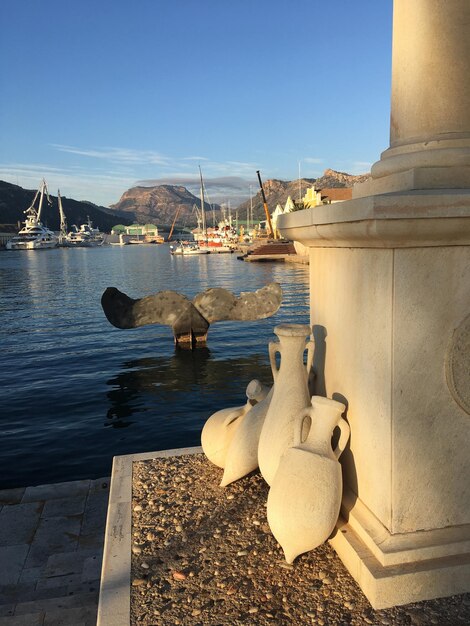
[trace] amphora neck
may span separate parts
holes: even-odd
[[[304,419],[307,415],[311,418],[311,425],[307,436],[305,440],[300,446],[304,449],[336,459],[337,458],[331,446],[331,437],[336,426],[343,421],[341,416],[345,409],[345,405],[339,402],[318,396],[312,396],[312,405],[304,415]]]
[[[278,343],[279,351],[281,354],[280,369],[285,364],[289,364],[290,368],[294,365],[299,365],[303,363],[302,355],[305,352],[307,340],[310,334],[310,326],[299,324],[283,324],[275,327],[274,332],[279,339]]]

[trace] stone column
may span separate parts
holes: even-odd
[[[372,167],[372,180],[356,187],[354,197],[404,190],[446,188],[470,188],[470,84],[468,80],[470,73],[470,1],[463,0],[395,0],[394,5],[390,147]]]

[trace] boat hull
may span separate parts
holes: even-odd
[[[58,246],[58,241],[36,241],[20,242],[16,242],[8,241],[5,246],[7,250],[26,250],[47,249],[54,248]]]

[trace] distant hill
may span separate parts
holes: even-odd
[[[120,199],[112,208],[122,214],[132,215],[138,223],[156,223],[159,227],[171,225],[178,212],[177,224],[196,225],[197,217],[193,208],[195,204],[200,208],[200,199],[195,196],[183,186],[167,185],[158,185],[153,187],[136,186],[125,191]],[[217,212],[221,209],[219,205],[211,205],[205,201],[205,209],[208,213],[214,208]]]
[[[274,179],[263,182],[263,185],[269,210],[271,214],[279,203],[283,208],[289,196],[295,201],[299,200],[299,195],[303,196],[308,188],[314,185],[317,190],[328,188],[338,188],[351,187],[355,184],[367,180],[370,176],[369,174],[359,175],[353,175],[337,171],[330,169],[326,169],[321,177],[316,179],[310,178],[305,178],[298,180],[290,181],[286,181]],[[265,214],[262,199],[261,192],[258,192],[253,198],[253,212],[255,220],[261,220],[265,219]],[[244,220],[247,209],[250,205],[250,201],[246,201],[238,207],[239,218]]]
[[[87,221],[88,215],[94,226],[99,228],[103,232],[110,232],[111,228],[119,223],[129,225],[133,221],[131,216],[121,215],[105,207],[99,206],[87,201],[79,201],[62,196],[62,203],[68,226],[75,224],[79,225]],[[24,212],[30,205],[37,190],[26,190],[19,186],[0,180],[0,225],[9,224],[16,224],[25,220]],[[53,230],[59,230],[60,222],[57,196],[50,195],[52,206],[44,199],[42,210],[41,221]]]

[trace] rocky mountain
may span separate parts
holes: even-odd
[[[370,174],[358,175],[353,175],[330,169],[326,169],[321,177],[317,178],[315,181],[315,185],[316,189],[346,187],[351,187],[356,183],[363,182],[370,178]]]
[[[178,212],[177,224],[181,225],[192,226],[196,225],[197,219],[196,212],[192,207],[200,208],[200,199],[195,196],[183,186],[167,185],[159,185],[151,187],[137,186],[131,188],[124,193],[118,203],[112,205],[112,209],[123,215],[128,215],[140,223],[155,223],[160,227],[169,226]],[[283,207],[289,195],[296,201],[299,197],[299,186],[303,196],[307,188],[313,185],[318,189],[329,187],[351,187],[356,182],[361,182],[367,179],[369,175],[355,176],[327,168],[320,179],[306,178],[300,180],[288,181],[274,179],[264,181],[263,185],[269,209],[271,213],[279,202]],[[253,198],[253,211],[255,219],[264,220],[264,211],[261,194],[259,191]],[[251,201],[246,201],[237,208],[239,219],[246,219],[246,213]],[[220,206],[205,204],[206,211],[215,210],[216,220],[221,216]]]
[[[132,217],[124,215],[124,217],[109,209],[86,201],[79,201],[62,196],[63,209],[69,226],[73,224],[79,225],[87,221],[88,216],[95,227],[99,228],[103,232],[110,232],[111,228],[117,224],[122,223],[127,225],[132,223]],[[25,218],[24,212],[30,205],[37,190],[26,190],[19,186],[0,180],[0,230],[18,231],[18,222],[23,222]],[[53,230],[60,230],[60,221],[57,196],[49,195],[53,205],[49,205],[44,199],[41,216],[41,221]]]
[[[353,175],[337,171],[330,169],[326,169],[321,177],[316,179],[310,178],[304,178],[299,180],[289,181],[285,181],[274,179],[263,182],[263,185],[269,210],[272,214],[277,204],[284,206],[289,196],[295,201],[299,200],[299,195],[303,196],[308,188],[314,185],[317,190],[328,188],[338,188],[351,187],[356,183],[365,181],[369,178],[370,174],[360,175]],[[253,212],[255,220],[265,220],[265,214],[262,199],[261,192],[258,192],[253,198]],[[239,218],[244,220],[247,209],[250,205],[250,200],[241,204],[238,208]]]
[[[200,200],[183,186],[167,185],[160,185],[149,187],[139,186],[133,187],[125,192],[117,203],[111,207],[121,214],[132,216],[139,223],[155,223],[159,227],[171,225],[177,214],[177,224],[195,225],[197,221],[196,211],[192,209],[196,205],[200,209]],[[209,213],[213,208],[217,211],[221,210],[218,204],[213,207],[205,201],[205,210]]]

